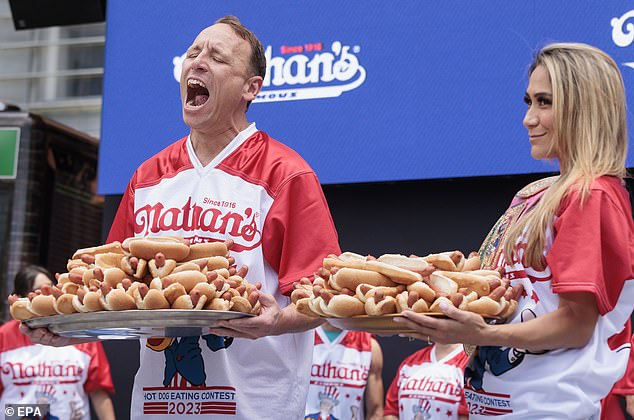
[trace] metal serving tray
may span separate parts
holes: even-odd
[[[134,339],[147,338],[151,336],[168,337],[199,336],[210,333],[209,329],[217,325],[217,321],[254,316],[254,315],[230,311],[206,310],[182,310],[161,309],[153,310],[102,311],[35,318],[22,322],[31,328],[47,328],[52,332],[61,336],[79,338],[95,338],[103,340],[122,339]]]

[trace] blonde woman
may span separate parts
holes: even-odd
[[[444,343],[464,343],[478,346],[465,372],[465,395],[472,419],[496,415],[522,419],[573,418],[599,418],[601,400],[625,371],[630,349],[630,317],[634,302],[634,227],[628,194],[623,183],[627,144],[625,97],[622,78],[615,62],[602,51],[588,45],[567,43],[548,45],[540,51],[531,67],[525,99],[528,108],[523,123],[527,127],[532,158],[558,160],[561,175],[533,183],[521,190],[487,237],[480,251],[483,266],[503,268],[512,285],[521,284],[525,288],[516,313],[505,325],[487,325],[480,316],[451,307],[443,308],[449,319],[436,319],[408,312],[402,322],[417,331],[412,337]]]

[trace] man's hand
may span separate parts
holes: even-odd
[[[33,343],[56,347],[61,347],[69,345],[79,344],[94,341],[96,341],[96,338],[70,338],[57,335],[45,328],[40,328],[32,329],[21,323],[19,328],[22,333],[28,336]]]
[[[297,311],[294,304],[290,304],[282,309],[272,295],[260,292],[259,300],[261,307],[261,314],[255,317],[248,317],[237,319],[219,321],[217,328],[210,328],[210,332],[217,335],[243,338],[256,339],[262,337],[307,331],[316,327],[323,323],[323,319],[307,316],[302,314]]]
[[[233,337],[254,339],[265,336],[278,335],[284,332],[279,330],[278,325],[282,316],[282,310],[272,295],[260,292],[259,299],[261,307],[261,314],[255,317],[248,317],[237,319],[218,321],[218,327],[209,329],[211,333],[221,336],[229,336]]]

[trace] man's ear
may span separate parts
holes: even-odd
[[[244,90],[243,95],[244,100],[248,102],[252,101],[256,98],[262,87],[263,83],[263,78],[260,76],[252,76],[245,82],[245,86]]]

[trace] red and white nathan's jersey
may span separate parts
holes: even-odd
[[[546,236],[545,253],[547,265],[543,271],[525,267],[518,261],[506,262],[502,258],[499,264],[504,265],[511,285],[522,284],[524,288],[515,316],[510,323],[527,321],[547,314],[557,309],[559,304],[559,293],[576,292],[588,292],[595,296],[599,312],[599,318],[589,343],[581,348],[534,352],[523,349],[496,347],[479,347],[477,355],[466,369],[465,396],[469,406],[469,419],[503,415],[507,418],[528,419],[574,418],[599,419],[601,400],[624,374],[630,351],[630,329],[629,320],[634,304],[634,228],[628,194],[618,178],[602,177],[594,181],[589,199],[580,206],[579,192],[574,191],[564,199]],[[544,190],[528,197],[516,197],[509,211],[527,201],[537,202]],[[517,247],[521,256],[526,246],[526,237],[521,235]]]
[[[468,358],[462,347],[458,346],[442,359],[438,360],[436,356],[436,346],[429,346],[407,357],[400,366],[396,376],[390,386],[386,395],[384,415],[397,416],[401,419],[458,419],[459,414],[466,415],[467,411],[463,395],[463,372]]]
[[[348,419],[362,420],[364,416],[364,394],[370,370],[372,354],[371,345],[372,335],[365,332],[343,331],[331,342],[321,326],[315,329],[315,346],[313,352],[313,361],[311,370],[309,391],[307,396],[305,415],[320,413],[320,405],[326,403],[331,407],[330,414],[339,420]],[[331,401],[323,401],[327,399]]]
[[[8,404],[50,404],[50,418],[86,420],[90,420],[90,408],[88,394],[98,390],[103,390],[111,394],[114,392],[109,365],[100,342],[94,342],[64,347],[51,347],[32,343],[27,336],[19,332],[19,321],[11,320],[0,327],[0,357],[1,391],[0,406],[4,408]]]
[[[239,135],[204,168],[196,157],[189,137],[179,140],[142,164],[135,173],[123,198],[107,242],[133,236],[177,235],[190,239],[192,243],[232,239],[235,244],[231,250],[237,266],[247,265],[249,269],[246,279],[251,283],[261,282],[263,292],[274,295],[282,308],[290,303],[289,294],[294,283],[304,276],[312,275],[327,254],[340,252],[334,226],[318,179],[306,162],[292,150],[260,131],[252,124]],[[251,340],[239,339],[230,340],[209,336],[200,339],[182,338],[142,347],[140,368],[135,379],[131,409],[132,417],[159,419],[194,418],[202,414],[215,414],[217,418],[243,419],[266,418],[301,418],[304,408],[313,343],[313,331]]]

